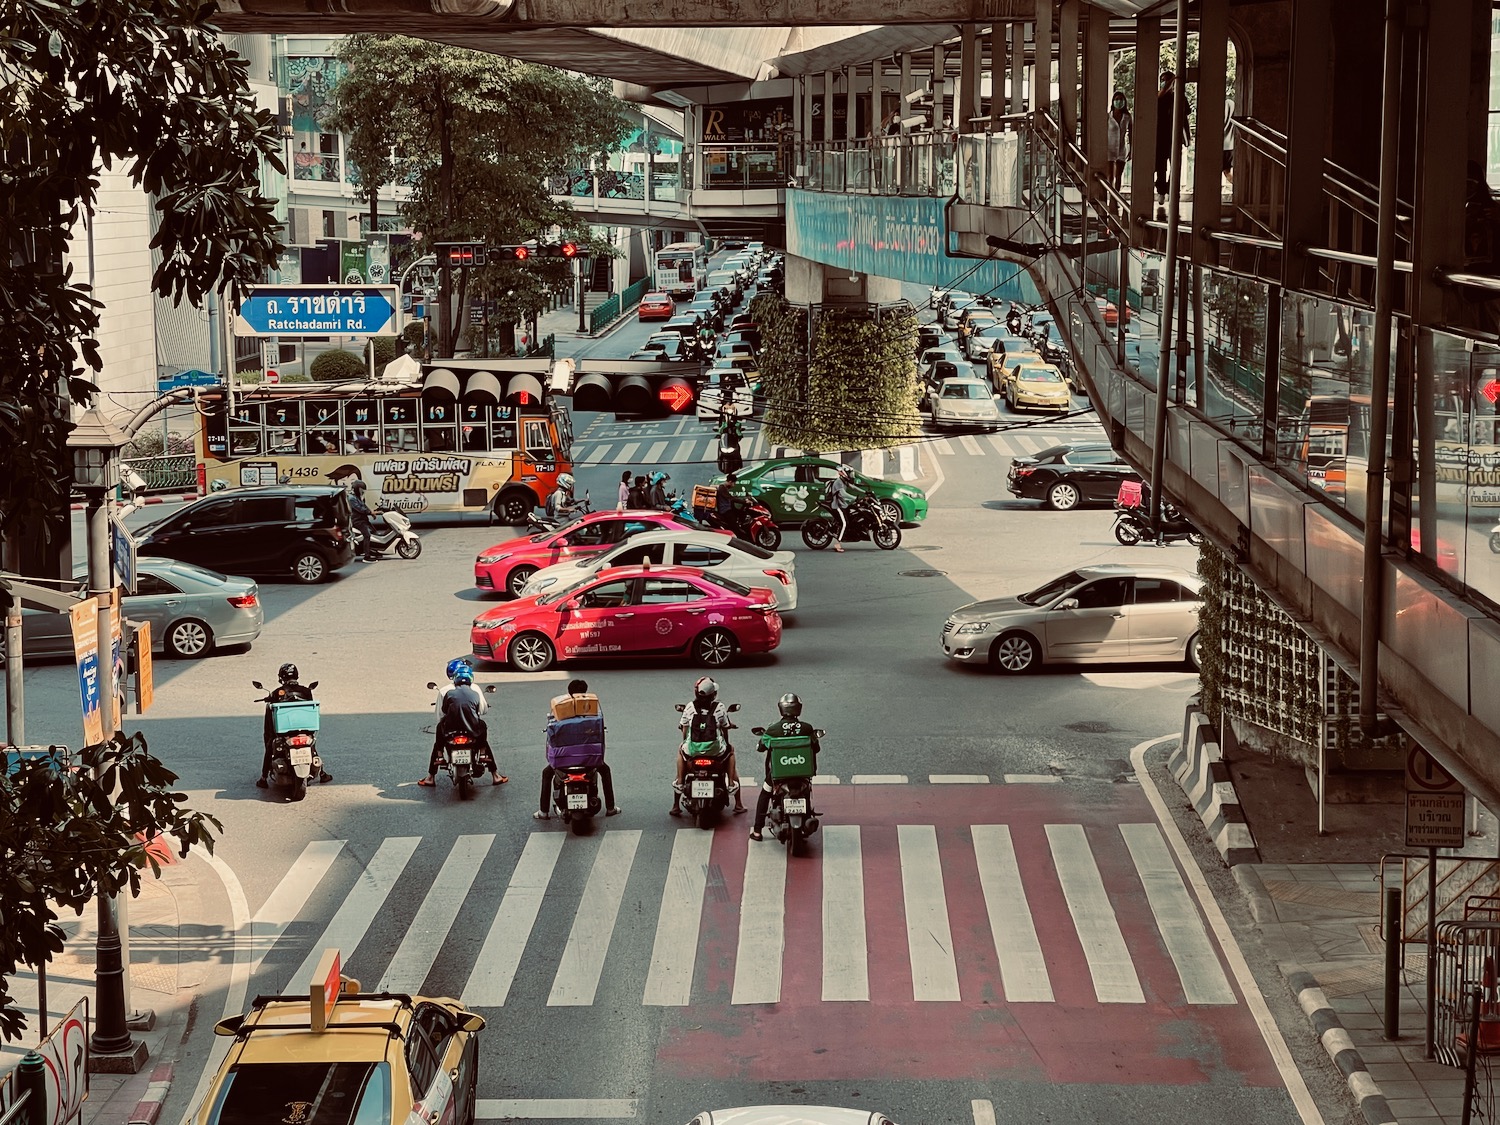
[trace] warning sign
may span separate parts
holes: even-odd
[[[1406,778],[1406,848],[1461,848],[1465,839],[1465,795],[1462,785],[1422,747],[1413,744],[1407,757]]]

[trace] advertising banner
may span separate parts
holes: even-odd
[[[121,600],[118,591],[114,591],[110,607],[110,619],[113,675],[112,682],[114,689],[110,714],[111,722],[108,730],[112,733],[121,729],[123,704],[126,689],[123,634],[121,615]]]
[[[366,265],[365,246],[358,242],[341,242],[341,267],[339,276],[342,284],[349,285],[365,284],[369,280],[365,275]]]
[[[96,745],[104,741],[99,659],[98,616],[98,600],[92,597],[82,600],[71,608],[70,612],[80,690],[85,745]]]
[[[152,639],[150,621],[143,621],[136,626],[137,661],[136,666],[136,714],[144,714],[150,707],[154,699],[154,689],[152,655]]]
[[[366,272],[367,280],[372,284],[385,284],[389,276],[389,243],[384,241],[380,241],[366,245]]]

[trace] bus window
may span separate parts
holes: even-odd
[[[378,424],[379,419],[374,402],[367,398],[355,398],[344,403],[344,411],[345,428],[350,431],[367,432],[375,428]]]
[[[230,456],[254,455],[260,452],[260,442],[261,436],[258,428],[254,430],[247,429],[231,431],[230,438]]]
[[[463,452],[487,452],[489,448],[489,432],[487,427],[483,425],[463,425],[461,429],[461,441]]]
[[[339,434],[337,430],[319,430],[311,432],[308,436],[308,454],[336,454],[340,452]]]
[[[543,455],[544,459],[551,459],[553,452],[546,419],[529,418],[524,421],[525,448],[529,451]]]
[[[419,447],[416,427],[386,427],[384,431],[384,452],[390,453],[397,452],[413,452],[418,451]]]
[[[516,421],[494,421],[491,426],[492,439],[491,444],[492,450],[514,450],[519,448],[517,425]]]
[[[428,452],[451,452],[455,450],[456,438],[456,426],[427,426],[423,428],[423,442],[424,450]]]
[[[301,453],[299,435],[291,430],[273,430],[268,439],[267,453],[295,455]]]

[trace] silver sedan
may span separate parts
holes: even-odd
[[[943,626],[940,642],[945,657],[965,663],[991,664],[1000,671],[1015,674],[1033,670],[1043,663],[1116,663],[1186,661],[1195,669],[1199,667],[1199,610],[1201,603],[1201,579],[1175,567],[1104,564],[1079,568],[1022,595],[973,602],[952,612]]]

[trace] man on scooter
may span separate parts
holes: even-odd
[[[729,731],[734,728],[725,706],[718,698],[718,686],[712,678],[705,676],[695,682],[692,704],[683,711],[679,724],[684,740],[686,740],[695,713],[712,714],[716,731],[727,749],[727,776],[734,789],[735,800],[734,815],[745,813],[740,790],[740,782],[733,748],[729,741]],[[679,749],[672,807],[668,815],[682,816],[681,798],[687,761]]]
[[[820,747],[815,728],[801,720],[802,702],[797,695],[789,693],[779,698],[778,707],[781,718],[766,729],[757,746],[758,751],[764,754],[769,750],[767,739],[786,737],[807,737],[812,745],[814,774]],[[770,757],[767,755],[764,779],[757,800],[755,820],[749,835],[751,840],[760,842],[768,813],[773,790],[770,778]],[[816,811],[809,806],[809,815],[816,815]]]
[[[263,734],[264,748],[262,766],[256,784],[258,788],[268,788],[267,776],[270,770],[272,744],[274,733],[271,710],[269,704],[314,699],[312,689],[299,683],[299,671],[294,664],[284,663],[278,671],[279,686],[267,695]],[[323,768],[318,779],[323,784],[332,780],[332,775]],[[320,755],[320,760],[326,768],[326,761]]]
[[[443,754],[443,741],[448,734],[456,732],[468,733],[477,740],[483,754],[487,759],[493,786],[508,782],[508,777],[499,774],[487,734],[487,725],[482,717],[487,710],[487,703],[482,693],[473,687],[473,670],[467,661],[459,658],[449,662],[445,671],[452,684],[440,692],[435,702],[435,711],[438,716],[434,744],[430,757],[428,775],[417,783],[423,787],[433,787]]]
[[[548,762],[543,768],[539,808],[532,816],[537,820],[549,820],[553,786],[557,768]],[[603,793],[607,816],[617,816],[622,811],[615,801],[612,779],[612,772],[607,762],[601,760],[596,768]],[[589,693],[588,683],[582,679],[572,679],[567,686],[567,696],[583,696]]]

